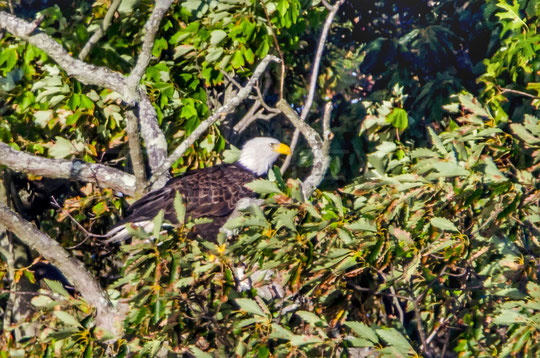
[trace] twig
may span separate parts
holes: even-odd
[[[397,297],[393,297],[393,299],[394,305],[398,313],[400,321],[401,324],[404,325],[404,313],[399,302]],[[393,286],[392,285],[389,289],[394,296],[396,296],[396,292]]]
[[[131,195],[135,194],[135,186],[136,182],[134,176],[123,172],[117,169],[109,167],[105,165],[89,163],[76,159],[72,160],[54,159],[44,158],[20,151],[15,150],[5,143],[0,142],[0,165],[4,165],[17,172],[25,173],[53,178],[58,178],[95,183],[103,187],[111,188],[118,191]]]
[[[367,292],[376,295],[405,300],[413,302],[412,301],[414,300],[410,297],[404,296],[396,294],[391,293],[379,292],[372,289],[362,287],[350,282],[346,283],[355,290],[358,291]]]
[[[74,246],[69,248],[70,249],[75,248],[83,244],[89,237],[102,238],[107,238],[110,236],[106,235],[100,235],[91,233],[84,228],[71,214],[60,205],[54,197],[55,196],[51,196],[51,204],[58,209],[62,211],[62,213],[68,217],[80,230],[84,232],[87,237],[87,238],[80,243]]]
[[[118,312],[114,309],[105,292],[96,281],[84,267],[82,263],[73,257],[54,240],[39,230],[29,222],[25,220],[18,214],[9,209],[6,205],[0,204],[0,221],[8,230],[12,232],[23,242],[31,248],[39,253],[52,264],[58,268],[67,279],[88,303],[96,308],[96,325],[102,329],[109,332],[116,337],[121,336],[122,326],[122,318]]]
[[[305,121],[310,111],[314,99],[320,63],[330,27],[339,8],[344,2],[344,0],[339,0],[331,9],[326,19],[318,41],[317,49],[312,67],[312,70],[309,87],[309,91],[300,117],[302,121]],[[285,160],[281,168],[282,175],[290,165],[294,151],[298,142],[300,130],[297,126],[290,144],[291,153]]]
[[[418,332],[421,341],[422,347],[421,347],[426,356],[431,356],[431,355],[428,343],[426,339],[425,333],[422,321],[421,314],[419,306],[419,303],[417,299],[413,299],[412,301],[413,303]]]
[[[114,0],[111,4],[104,18],[102,23],[99,27],[93,34],[84,46],[80,53],[78,57],[80,60],[84,60],[88,55],[92,49],[103,36],[110,25],[112,21],[112,19],[122,0]]]
[[[175,161],[181,157],[189,147],[193,145],[198,138],[213,124],[221,118],[235,109],[241,102],[247,98],[259,78],[264,72],[270,62],[281,62],[278,58],[272,55],[267,55],[259,64],[254,71],[252,76],[244,87],[240,89],[237,95],[218,109],[209,117],[204,121],[193,131],[191,135],[182,142],[165,161],[159,170],[155,171],[150,180],[150,184],[152,184],[166,173]]]
[[[511,93],[516,94],[534,99],[540,99],[540,97],[522,91],[510,89],[508,88],[500,88],[501,94],[507,93]]]
[[[129,110],[126,114],[126,129],[128,137],[130,158],[133,168],[133,173],[136,179],[135,192],[136,197],[140,197],[144,194],[144,190],[146,186],[146,177],[144,160],[143,158],[139,136],[138,120],[133,111]]]
[[[7,294],[20,295],[39,296],[46,296],[51,298],[55,300],[59,300],[59,297],[54,295],[54,294],[43,292],[22,291],[7,290],[0,290],[0,294]]]

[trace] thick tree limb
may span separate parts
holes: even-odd
[[[181,157],[189,147],[193,145],[198,138],[213,124],[226,115],[231,112],[241,103],[246,99],[262,74],[270,62],[280,62],[278,57],[271,55],[267,55],[258,65],[252,75],[247,84],[239,90],[237,96],[233,97],[198,126],[189,137],[184,140],[173,152],[167,159],[159,170],[155,172],[150,181],[153,182],[158,179],[166,173],[173,163]]]
[[[88,303],[96,308],[96,325],[117,337],[120,336],[122,329],[122,318],[112,306],[106,294],[93,277],[87,272],[82,263],[72,257],[54,240],[47,235],[38,230],[34,225],[25,220],[18,214],[12,211],[4,204],[0,204],[0,223],[4,225],[8,230],[12,232],[22,241],[27,245],[38,252],[60,270],[73,285],[75,288]]]
[[[128,137],[130,158],[132,165],[133,173],[136,179],[136,187],[135,192],[137,198],[142,197],[146,186],[146,177],[144,160],[139,135],[138,119],[130,109],[126,114],[126,129]]]
[[[83,83],[112,89],[125,97],[126,81],[123,75],[104,67],[95,66],[73,58],[60,44],[46,34],[36,30],[34,24],[23,20],[6,12],[0,11],[0,28],[5,29],[14,35],[27,41],[48,54],[69,76],[73,76],[78,80]],[[35,31],[36,35],[30,35]]]
[[[15,150],[5,143],[0,142],[0,165],[4,165],[15,171],[25,173],[53,178],[60,178],[79,181],[95,183],[99,186],[113,189],[134,196],[136,181],[134,176],[104,165],[87,163],[80,160],[69,160],[42,158],[31,154]]]
[[[329,152],[332,135],[330,131],[330,126],[331,102],[327,103],[325,107],[325,111],[323,121],[323,138],[310,126],[306,122],[301,119],[285,100],[280,100],[276,107],[281,110],[285,116],[289,119],[299,132],[301,132],[306,139],[313,153],[313,159],[312,170],[309,176],[303,181],[303,190],[304,198],[308,198],[318,186],[321,182],[329,166],[330,160]]]
[[[126,92],[129,98],[139,103],[139,120],[141,135],[145,143],[152,175],[159,169],[162,165],[167,157],[167,141],[160,127],[157,119],[157,115],[148,97],[144,88],[139,85],[151,59],[151,54],[156,35],[158,31],[161,21],[173,2],[173,0],[157,0],[151,14],[144,27],[145,33],[141,50],[136,63],[126,81]],[[163,175],[154,184],[153,189],[156,189],[164,185],[168,179],[168,175]]]
[[[80,60],[84,60],[88,55],[92,49],[103,36],[110,25],[112,21],[112,19],[122,0],[114,0],[111,4],[104,18],[102,23],[99,27],[93,34],[84,46],[80,53],[78,57]]]
[[[344,0],[339,0],[331,9],[326,19],[320,35],[312,67],[312,71],[310,79],[309,90],[302,112],[300,116],[301,120],[305,121],[311,109],[313,103],[321,60],[328,34],[336,14],[340,7],[344,2]],[[291,151],[291,155],[287,156],[281,168],[281,172],[284,173],[290,164],[296,146],[299,138],[300,129],[297,126],[290,144]]]
[[[140,89],[139,117],[140,131],[142,137],[145,143],[147,154],[152,176],[157,178],[158,180],[150,182],[153,184],[152,189],[157,189],[161,187],[166,183],[170,176],[166,170],[164,173],[160,171],[167,159],[167,142],[157,120],[157,115],[153,106],[144,89]]]

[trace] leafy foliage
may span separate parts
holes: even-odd
[[[263,206],[251,207],[225,225],[235,236],[221,235],[216,243],[186,238],[195,223],[185,217],[185,207],[179,195],[174,203],[182,227],[170,229],[158,214],[152,234],[130,228],[134,237],[132,244],[105,248],[98,240],[82,241],[85,235],[67,220],[67,212],[93,233],[102,231],[120,216],[127,201],[95,185],[69,184],[54,192],[64,209],[59,212],[49,204],[50,190],[39,207],[32,201],[43,179],[22,175],[14,186],[22,198],[29,197],[25,214],[66,247],[98,277],[118,311],[126,313],[123,338],[112,343],[107,333],[96,329],[92,308],[77,295],[71,295],[58,280],[44,279],[45,285],[30,301],[35,312],[24,321],[2,326],[1,356],[157,356],[189,354],[196,356],[353,356],[361,354],[389,357],[424,356],[461,357],[536,356],[540,353],[538,263],[540,252],[540,121],[538,111],[538,40],[535,1],[459,1],[345,2],[332,28],[318,82],[317,105],[330,98],[334,101],[332,164],[324,185],[309,199],[302,198],[300,180],[282,178],[277,167],[266,177],[248,185],[265,199]],[[230,96],[235,81],[242,83],[265,54],[278,52],[277,43],[287,65],[285,96],[300,109],[307,91],[311,57],[328,10],[319,2],[288,1],[215,1],[189,0],[174,5],[163,21],[143,80],[171,149],[175,147]],[[0,40],[0,140],[16,148],[43,156],[99,162],[130,171],[125,124],[126,107],[113,92],[83,85],[65,74],[45,53],[6,32]],[[86,60],[128,74],[140,49],[140,34],[154,2],[123,1],[108,32]],[[186,152],[171,169],[174,175],[213,164],[234,155],[223,151],[227,144],[261,132],[284,138],[293,131],[279,119],[258,122],[235,137],[233,119],[225,118]],[[57,6],[42,11],[46,18],[39,28],[60,41],[69,52],[77,54],[106,13],[109,2],[97,1],[90,7],[83,4],[67,15]],[[31,264],[12,269],[1,261],[2,314],[8,311],[7,300],[13,283],[37,281]],[[264,99],[270,106],[278,99],[279,75],[278,71],[267,74]],[[310,154],[302,147],[289,177],[300,177],[311,164]],[[16,340],[16,331],[30,327],[37,333]],[[313,124],[320,112],[317,107],[307,121]],[[235,116],[250,113],[246,103]]]

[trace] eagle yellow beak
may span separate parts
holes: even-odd
[[[274,151],[278,153],[287,155],[291,155],[291,150],[289,146],[285,144],[281,143],[279,144],[274,146]]]

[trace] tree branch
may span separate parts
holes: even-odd
[[[192,146],[199,137],[206,132],[209,127],[223,117],[234,110],[239,104],[247,98],[255,84],[263,73],[270,62],[280,62],[278,57],[271,55],[267,55],[259,64],[254,71],[252,76],[246,85],[239,90],[237,95],[225,103],[195,129],[192,134],[181,143],[166,160],[160,169],[154,173],[150,181],[152,183],[164,175],[176,160],[180,158],[190,146]]]
[[[84,60],[88,55],[92,49],[103,36],[110,25],[112,21],[112,19],[122,0],[114,0],[111,4],[104,18],[102,23],[99,27],[93,34],[84,46],[78,56],[79,60]]]
[[[126,115],[126,129],[128,137],[130,158],[132,163],[133,173],[136,179],[135,192],[136,197],[141,197],[144,193],[146,185],[146,178],[145,167],[139,135],[139,131],[138,120],[133,111],[129,110]]]
[[[67,51],[57,42],[46,34],[36,30],[34,24],[23,20],[6,12],[0,11],[0,28],[5,29],[14,35],[23,39],[45,52],[70,76],[74,77],[81,82],[86,84],[99,86],[112,89],[126,98],[126,81],[122,74],[116,72],[104,67],[100,67],[89,64],[71,57]],[[35,31],[36,35],[31,35]]]
[[[15,150],[5,143],[0,142],[0,165],[4,165],[15,171],[25,173],[53,178],[58,178],[95,183],[99,186],[113,189],[132,196],[135,192],[136,181],[134,176],[104,165],[88,163],[76,159],[72,160],[52,159],[40,157],[27,153]]]
[[[326,19],[320,35],[314,60],[312,67],[312,72],[310,78],[309,91],[300,117],[302,121],[305,121],[310,111],[314,99],[320,65],[321,60],[324,48],[328,35],[331,26],[335,16],[340,7],[344,2],[344,0],[339,0],[331,9]],[[290,144],[291,154],[287,156],[281,168],[281,172],[284,173],[290,164],[296,146],[299,138],[300,129],[297,126]]]
[[[159,180],[151,181],[152,189],[157,189],[163,186],[170,177],[167,171],[163,172],[160,171],[165,164],[167,159],[167,142],[157,120],[157,115],[153,106],[144,89],[140,88],[139,116],[140,132],[145,144],[149,164],[152,176],[157,178]]]
[[[105,292],[98,284],[94,278],[87,272],[82,263],[72,257],[54,240],[47,235],[38,230],[34,225],[25,220],[18,214],[12,211],[4,204],[0,204],[0,223],[5,226],[27,245],[38,252],[60,270],[75,288],[88,303],[96,308],[96,325],[112,334],[116,337],[120,336],[122,329],[122,320],[116,309],[113,308]]]
[[[174,0],[157,0],[154,8],[144,27],[145,34],[143,40],[143,45],[138,57],[137,62],[127,79],[127,89],[128,95],[132,98],[137,98],[139,94],[137,89],[149,63],[151,59],[151,53],[156,35],[159,29],[159,26],[163,17],[171,6]]]
[[[324,139],[310,126],[306,122],[301,119],[285,100],[280,100],[276,107],[281,110],[284,115],[289,119],[299,132],[301,132],[306,139],[313,153],[313,161],[312,170],[309,176],[304,180],[303,187],[304,198],[307,199],[313,192],[321,182],[328,168],[330,161],[329,150],[332,137],[329,125],[332,103],[328,102],[325,107],[323,122],[323,135]]]

